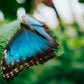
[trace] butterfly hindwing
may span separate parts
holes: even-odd
[[[19,33],[18,31],[18,33],[10,43],[4,53],[2,57],[1,69],[2,73],[4,79],[8,80],[12,80],[13,78],[17,76],[17,74],[25,68],[29,68],[29,67],[37,64],[38,61],[41,65],[42,64],[48,60],[49,59],[54,58],[52,57],[56,55],[52,52],[55,52],[51,49],[52,45],[53,44],[51,44],[45,39],[41,37],[29,30],[25,29],[22,30],[21,29]]]

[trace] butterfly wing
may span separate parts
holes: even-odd
[[[54,58],[52,57],[56,55],[52,52],[55,52],[50,48],[53,47],[51,43],[50,43],[45,39],[40,36],[39,36],[31,31],[30,31],[26,29],[23,30],[20,30],[14,37],[10,42],[7,47],[7,48],[4,52],[3,57],[2,55],[1,70],[2,74],[4,79],[7,80],[11,80],[17,76],[17,74],[25,68],[29,68],[29,67],[37,64],[38,61],[41,65],[42,64],[48,60],[49,59]]]
[[[29,25],[36,31],[40,34],[45,38],[47,39],[45,40],[47,40],[53,44],[53,47],[57,48],[58,43],[56,41],[52,35],[51,34],[47,26],[33,17],[33,16],[27,14],[27,15],[22,16],[22,18],[25,24]]]

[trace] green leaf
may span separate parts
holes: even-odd
[[[16,33],[20,28],[21,19],[20,21],[19,19],[15,21],[8,24],[1,28],[0,29],[0,57],[1,57],[4,50],[9,42]]]
[[[59,45],[57,50],[55,51],[56,56],[58,57],[59,56],[61,56],[64,53],[64,47],[63,48],[62,39],[60,37],[63,37],[63,34],[61,33],[61,34],[57,34],[57,32],[55,32],[54,30],[50,29],[50,31],[54,37]],[[60,36],[60,37],[59,36]]]
[[[17,17],[17,12],[20,7],[23,7],[27,13],[33,13],[35,8],[35,0],[4,0],[6,1],[2,0],[0,2],[0,9],[3,13],[6,19],[15,20]],[[16,1],[22,1],[20,2],[25,1],[27,2],[21,4]]]

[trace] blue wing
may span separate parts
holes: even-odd
[[[42,24],[31,16],[29,15],[25,15],[21,17],[23,18],[23,20],[27,22],[27,23],[31,25],[35,24],[36,25],[43,26],[43,24]]]
[[[47,60],[52,58],[54,55],[52,48],[51,50],[52,44],[45,39],[40,36],[39,36],[35,33],[32,32],[32,31],[25,29],[21,29],[14,37],[12,41],[10,41],[9,46],[8,44],[7,48],[4,53],[2,57],[1,68],[2,75],[4,79],[9,81],[10,80],[14,79],[20,71],[21,71],[25,68],[29,68],[29,67],[37,64],[38,61],[41,65],[42,64],[47,61]]]
[[[57,48],[58,45],[54,39],[50,34],[51,33],[47,33],[50,32],[43,27],[44,25],[35,19],[28,15],[25,15],[21,18],[23,18],[25,22],[24,21],[24,25],[26,23],[32,27],[32,28],[38,32],[39,33],[33,32],[25,28],[20,30],[14,37],[13,40],[11,40],[7,47],[7,48],[4,53],[2,57],[1,67],[1,71],[4,79],[9,80],[15,79],[13,78],[16,77],[17,74],[25,68],[29,68],[29,67],[37,64],[38,61],[41,65],[42,64],[48,60],[54,57],[55,56],[54,52],[55,51],[51,49],[53,48]],[[42,36],[44,37],[46,38],[42,38]],[[40,35],[37,34],[40,33]]]
[[[19,62],[21,60],[25,61],[27,58],[27,57],[30,58],[36,54],[40,53],[44,50],[45,50],[51,46],[51,45],[48,41],[37,35],[32,32],[25,29],[26,30],[21,31],[17,36],[17,37],[14,38],[14,39],[9,46],[9,49],[11,50],[7,50],[7,56],[6,61],[8,65],[13,64],[14,64],[14,60],[15,62]]]
[[[34,29],[38,32],[48,40],[52,42],[53,40],[51,37],[51,35],[50,37],[46,31],[43,26],[45,26],[37,20],[32,17],[29,15],[25,15],[22,17],[25,23],[26,22],[28,24]]]

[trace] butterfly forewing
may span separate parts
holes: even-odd
[[[31,27],[36,31],[47,40],[52,44],[54,48],[57,48],[58,44],[50,32],[47,26],[43,23],[39,21],[32,16],[28,14],[27,14],[23,16],[22,17],[22,18],[25,24],[29,25]]]

